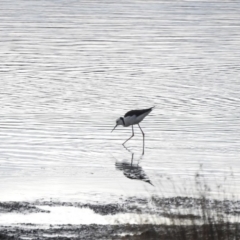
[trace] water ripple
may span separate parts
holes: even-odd
[[[0,171],[5,190],[1,189],[2,194],[9,194],[10,188],[14,191],[13,183],[19,181],[24,186],[30,184],[31,190],[40,176],[46,177],[46,186],[58,182],[71,188],[71,182],[65,179],[74,175],[80,187],[99,188],[111,191],[117,187],[113,185],[116,177],[120,188],[133,190],[116,168],[112,154],[121,162],[130,161],[129,153],[122,148],[121,143],[132,133],[130,128],[118,128],[114,133],[110,132],[117,118],[132,109],[157,106],[141,125],[146,133],[146,153],[140,164],[155,186],[161,174],[171,176],[194,176],[200,165],[205,165],[208,178],[213,173],[221,177],[224,171],[232,166],[239,173],[240,114],[239,105],[240,101],[239,66],[240,57],[239,46],[240,39],[239,26],[240,19],[239,4],[235,1],[133,1],[69,1],[31,1],[18,0],[14,2],[3,0],[0,12],[0,70],[1,80],[0,99],[1,103],[0,124]],[[137,127],[135,137],[128,143],[129,149],[137,154],[141,152],[142,136]],[[31,177],[26,180],[25,176]]]

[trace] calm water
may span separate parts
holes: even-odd
[[[0,100],[1,104],[0,121],[0,200],[31,199],[54,197],[61,199],[82,199],[84,195],[97,196],[120,194],[161,193],[169,195],[186,191],[192,195],[196,172],[200,171],[204,178],[210,185],[222,184],[237,195],[240,181],[240,49],[240,8],[239,1],[113,1],[90,1],[22,0],[12,1],[2,0],[0,12]],[[142,134],[136,126],[135,137],[127,143],[128,149],[123,148],[121,144],[131,135],[131,128],[118,128],[115,132],[111,133],[115,120],[129,110],[139,108],[146,108],[156,105],[155,110],[140,124],[146,133],[145,155],[141,157],[142,147]],[[133,180],[127,177],[126,171],[132,158],[134,152],[134,165],[155,187],[141,180]]]

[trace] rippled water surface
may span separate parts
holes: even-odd
[[[130,194],[163,192],[167,194],[181,193],[185,189],[191,195],[197,171],[212,185],[222,184],[237,194],[240,177],[240,66],[240,7],[238,1],[112,1],[90,1],[20,0],[12,1],[2,0],[0,11],[0,97],[1,104],[0,121],[0,200],[31,199],[51,197],[64,198],[78,198],[84,194]],[[121,145],[131,134],[131,128],[119,127],[111,134],[115,120],[129,110],[157,106],[141,124],[146,136],[145,155],[141,157],[142,147],[142,135],[136,125],[134,138],[126,144],[127,150]],[[129,171],[133,159],[133,168],[138,169],[144,179],[130,179]],[[148,178],[154,186],[145,181]]]

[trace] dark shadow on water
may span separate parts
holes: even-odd
[[[140,160],[142,156],[138,159],[137,163],[134,163],[134,153],[132,153],[129,149],[125,148],[130,152],[131,152],[131,159],[128,163],[128,161],[116,161],[115,166],[117,170],[122,171],[123,171],[124,176],[125,176],[130,179],[136,180],[140,180],[150,184],[153,186],[154,186],[151,182],[149,178],[144,171],[140,165],[139,167],[139,160]]]

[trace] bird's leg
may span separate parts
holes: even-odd
[[[134,129],[132,124],[132,136],[125,141],[122,145],[123,145],[134,136]]]
[[[132,153],[131,163],[131,167],[132,167],[133,161],[134,153]]]
[[[141,128],[139,124],[138,125],[142,133],[143,137],[143,150],[142,155],[144,155],[145,141],[145,135]]]

